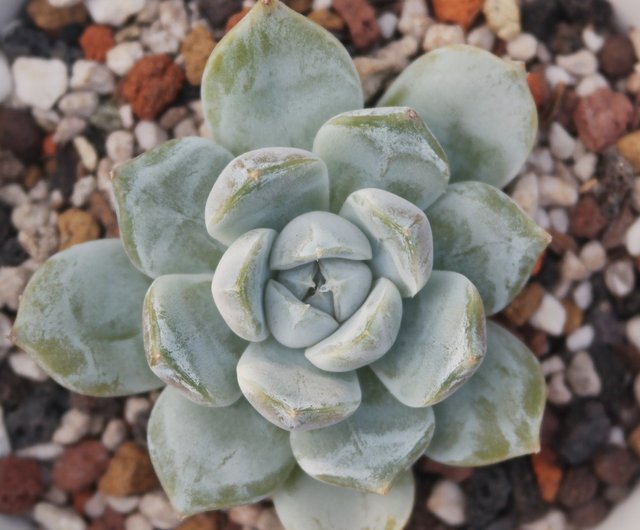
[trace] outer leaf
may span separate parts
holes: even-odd
[[[173,385],[195,403],[212,406],[228,406],[242,396],[235,377],[235,368],[246,343],[230,330],[222,318],[211,296],[211,275],[165,275],[155,280],[147,292],[144,305],[144,334],[146,355],[149,365],[156,375],[169,384]]]
[[[486,352],[486,335],[485,316],[480,295],[471,282],[460,274],[454,272],[434,271],[424,289],[414,298],[404,302],[403,319],[398,338],[389,352],[370,367],[392,394],[401,402],[410,407],[426,407],[441,401],[449,396],[470,378],[480,365]]]
[[[367,237],[355,225],[338,215],[322,211],[315,211],[298,216],[287,224],[278,235],[274,243],[270,261],[271,268],[277,270],[287,270],[310,262],[328,258],[339,258],[355,260],[366,260],[372,258],[372,249]]]
[[[222,317],[229,327],[239,336],[249,341],[260,341],[266,339],[269,334],[264,313],[264,290],[270,275],[268,262],[276,232],[270,229],[255,229],[245,234],[234,242],[224,254],[213,277],[212,286],[213,299]]]
[[[521,65],[502,60],[490,53],[472,46],[458,45],[436,49],[413,62],[395,81],[380,101],[380,106],[407,105],[414,108],[433,132],[448,155],[453,181],[472,180],[482,181],[501,188],[511,180],[522,166],[535,142],[537,126],[537,110],[526,81],[526,71]]]
[[[119,224],[125,249],[133,264],[148,276],[154,277],[170,273],[203,273],[212,272],[220,259],[224,247],[209,238],[202,217],[206,196],[219,174],[232,158],[231,154],[223,148],[203,138],[184,138],[169,141],[117,168],[114,172],[114,188],[119,207]]]
[[[414,110],[407,107],[386,108],[358,110],[341,114],[332,118],[321,127],[314,141],[313,150],[327,163],[331,180],[331,211],[338,211],[349,194],[361,188],[380,188],[400,196],[415,204],[421,209],[425,209],[444,192],[449,180],[449,167],[444,150]]]
[[[216,139],[236,154],[267,146],[290,146],[310,149],[316,132],[327,119],[341,112],[363,107],[363,99],[360,81],[350,56],[338,41],[324,29],[291,10],[277,0],[261,0],[216,46],[207,63],[202,82],[202,93],[205,115]]]
[[[434,236],[434,268],[456,271],[469,278],[481,294],[487,314],[493,314],[504,308],[524,286],[540,254],[550,241],[550,236],[539,227],[504,193],[484,183],[474,182],[464,182],[451,185],[445,194],[427,212]]]
[[[361,307],[334,333],[305,351],[305,356],[317,367],[332,372],[344,372],[362,367],[382,357],[392,346],[398,334],[403,312],[401,296],[394,283],[382,277],[375,283],[371,292]]]
[[[361,392],[356,373],[333,374],[319,370],[305,358],[302,350],[293,350],[280,345],[273,338],[261,343],[251,343],[244,353],[237,367],[238,380],[243,393],[260,414],[276,425],[287,430],[305,430],[325,427],[343,420],[355,411],[360,404]]]
[[[423,212],[413,204],[398,196],[383,190],[370,188],[356,191],[349,196],[340,210],[340,215],[348,219],[361,229],[368,236],[373,248],[373,258],[370,265],[376,277],[385,277],[393,281],[404,297],[412,297],[424,287],[431,273],[433,265],[433,242],[430,224]]]
[[[426,449],[432,437],[435,426],[433,411],[429,408],[410,408],[403,405],[392,396],[369,370],[363,370],[359,375],[363,393],[363,403],[352,416],[334,426],[307,432],[295,432],[291,434],[291,445],[296,459],[303,470],[314,478],[337,486],[348,487],[383,495],[388,492],[397,476],[412,465]]]
[[[153,409],[148,425],[148,444],[152,463],[163,487],[176,510],[185,515],[247,503],[255,502],[271,494],[289,475],[294,465],[294,460],[287,440],[288,434],[267,422],[243,399],[228,407],[215,408],[199,406],[186,399],[175,389],[167,387],[159,397]]]
[[[426,453],[432,459],[450,465],[470,466],[485,465],[537,451],[539,447],[539,433],[545,401],[545,383],[538,362],[528,348],[510,333],[492,322],[487,323],[488,338],[487,357],[473,378],[452,396],[435,406],[436,430],[433,440]]]
[[[368,295],[372,284],[372,275],[370,267],[365,263],[351,260],[331,259],[324,259],[319,262],[319,267],[325,283],[318,289],[322,292],[331,293],[334,307],[335,316],[338,321],[342,322],[351,316],[361,305]]]
[[[236,158],[223,171],[213,187],[207,200],[205,214],[207,229],[210,235],[227,246],[245,232],[255,228],[271,228],[279,231],[294,217],[313,210],[326,210],[328,206],[329,184],[326,165],[315,154],[300,149],[282,148],[272,148],[252,151]]]
[[[53,256],[38,269],[25,289],[14,327],[16,344],[32,355],[52,378],[62,385],[76,392],[97,396],[117,396],[147,391],[162,385],[148,368],[144,354],[141,320],[143,298],[151,281],[131,265],[118,239],[107,239],[76,245]]]
[[[300,471],[293,473],[284,486],[276,492],[273,499],[276,511],[286,530],[400,530],[404,528],[412,512],[415,494],[413,477],[410,471],[403,473],[386,496],[332,486],[313,479]]]

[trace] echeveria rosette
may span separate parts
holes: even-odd
[[[203,108],[217,143],[199,137],[173,140],[116,169],[114,179],[122,241],[106,240],[78,245],[53,257],[38,270],[25,291],[15,325],[16,340],[61,384],[82,393],[104,397],[142,392],[168,384],[154,406],[148,432],[151,457],[163,486],[177,510],[186,514],[252,502],[271,495],[286,530],[400,529],[409,517],[413,502],[412,463],[423,454],[448,465],[483,465],[535,451],[544,402],[544,382],[535,358],[517,338],[484,317],[504,309],[524,284],[549,238],[499,189],[513,179],[532,147],[536,128],[535,109],[520,67],[468,46],[445,47],[425,55],[407,68],[382,98],[380,109],[364,109],[358,76],[347,53],[333,36],[275,0],[263,0],[215,47],[202,82]]]

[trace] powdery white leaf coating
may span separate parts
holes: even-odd
[[[155,471],[174,508],[180,513],[186,515],[258,501],[274,492],[290,474],[295,464],[288,441],[288,433],[267,422],[243,399],[227,407],[214,408],[197,405],[185,398],[175,388],[167,387],[155,403],[149,420],[148,431],[149,452]]]
[[[333,426],[318,430],[291,433],[291,444],[296,461],[306,473],[319,480],[338,486],[353,488],[383,495],[388,492],[397,476],[411,466],[423,453],[431,440],[435,426],[434,414],[430,408],[410,408],[403,405],[392,396],[370,371],[364,370],[359,373],[363,396],[362,404],[352,416]]]
[[[308,292],[315,287],[315,280],[314,280],[318,270],[318,265],[315,261],[292,269],[284,271],[280,271],[277,276],[278,281],[286,287],[299,299],[303,299]]]
[[[315,480],[301,471],[297,471],[292,474],[283,487],[274,494],[273,501],[278,516],[286,530],[402,530],[408,522],[414,505],[415,487],[412,473],[408,470],[401,474],[387,495],[383,496],[372,493],[361,492],[353,489],[337,487]]]
[[[271,279],[267,285],[265,295],[265,311],[268,327],[275,339],[283,345],[290,348],[302,348],[312,345],[329,335],[338,328],[339,324],[331,315],[299,300],[282,284]]]
[[[445,194],[427,212],[433,233],[434,245],[434,267],[441,270],[451,270],[465,275],[478,289],[482,297],[486,313],[490,315],[502,310],[518,293],[526,283],[540,254],[550,242],[550,236],[523,212],[517,204],[501,191],[485,183],[468,181],[450,185]]]
[[[300,215],[289,222],[281,231],[274,242],[270,261],[271,268],[275,270],[287,270],[311,262],[329,258],[340,258],[354,260],[367,260],[372,258],[372,249],[367,237],[354,224],[335,214],[323,211],[315,211]]]
[[[526,80],[526,71],[521,65],[501,59],[482,49],[465,45],[456,45],[439,48],[424,55],[412,63],[392,84],[380,101],[379,106],[406,105],[414,108],[434,134],[446,151],[451,168],[452,181],[477,180],[502,188],[515,176],[525,161],[535,142],[537,127],[537,111]]]
[[[408,107],[391,107],[385,108],[356,110],[333,117],[321,127],[314,141],[313,150],[328,164],[331,192],[331,210],[337,212],[349,194],[361,188],[377,188],[386,190],[402,197],[424,209],[434,202],[444,191],[449,181],[449,168],[445,152],[416,112]]]
[[[325,372],[315,367],[305,358],[303,350],[288,349],[271,338],[263,342],[250,344],[244,353],[237,367],[237,376],[240,387],[247,400],[267,419],[279,427],[290,431],[315,429],[332,425],[343,420],[356,410],[361,400],[361,390],[355,372],[336,374]]]
[[[434,407],[436,419],[436,433],[426,453],[432,459],[449,465],[468,466],[486,465],[538,451],[539,447],[539,434],[545,400],[545,381],[538,362],[526,346],[505,329],[489,321],[487,325],[488,344],[486,358],[474,376],[460,389],[446,400]]]
[[[338,40],[325,30],[276,0],[260,1],[217,45],[208,60],[202,79],[202,97],[205,116],[216,140],[236,154],[262,147],[278,145],[310,149],[316,132],[325,121],[338,113],[363,107],[363,97],[359,77],[350,56]]]
[[[144,353],[141,319],[143,302],[150,280],[131,265],[119,239],[106,239],[76,245],[51,257],[38,269],[25,289],[14,325],[15,343],[35,358],[43,369],[61,385],[79,393],[96,396],[117,396],[143,392],[162,386],[162,382],[149,370]]]
[[[304,302],[328,314],[334,314],[334,308],[333,295],[330,291],[322,290],[316,290],[304,299]]]
[[[187,398],[200,405],[217,406],[228,406],[242,396],[235,375],[236,364],[247,345],[224,322],[211,296],[211,275],[165,275],[155,280],[146,294],[143,315],[144,340],[147,360],[153,372],[161,379],[181,391]]]
[[[271,275],[268,262],[276,232],[270,229],[255,229],[244,234],[230,246],[222,257],[214,274],[211,288],[215,304],[225,322],[237,335],[246,340],[255,342],[265,340],[269,335],[264,313],[263,303],[265,286]]]
[[[376,278],[385,277],[395,283],[403,297],[413,297],[425,286],[433,268],[433,242],[430,224],[424,212],[409,201],[383,190],[370,188],[356,191],[349,196],[340,210],[340,215],[351,221],[367,235],[373,248],[373,258],[370,265]]]
[[[372,283],[372,275],[371,270],[367,264],[357,261],[337,259],[323,259],[318,263],[325,283],[318,289],[322,292],[331,293],[333,302],[334,315],[338,322],[342,322],[349,318],[361,305],[367,297],[370,291]]]
[[[251,151],[236,158],[223,170],[210,192],[206,202],[205,215],[207,230],[212,237],[228,246],[239,236],[251,229],[260,228],[282,229],[291,219],[305,212],[328,209],[329,183],[326,164],[314,154],[300,149],[286,148],[268,148]]]
[[[208,237],[202,215],[207,195],[219,174],[233,157],[227,150],[205,139],[193,137],[171,140],[143,154],[115,170],[113,183],[118,205],[119,225],[124,246],[133,264],[143,272],[152,278],[171,273],[206,273],[213,272],[225,247]]]
[[[378,359],[388,352],[395,341],[399,331],[403,312],[402,299],[398,290],[392,282],[383,277],[376,281],[370,294],[360,308],[329,337],[306,349],[305,355],[316,367],[332,372],[344,372],[357,369]]]
[[[486,350],[486,327],[484,310],[479,292],[468,279],[459,273],[446,271],[434,271],[425,287],[412,299],[404,301],[403,319],[398,337],[390,351],[378,361],[370,365],[373,371],[397,400],[410,407],[427,407],[444,400],[469,379],[475,372],[484,358]]]

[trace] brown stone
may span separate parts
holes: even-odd
[[[433,7],[435,16],[440,22],[457,24],[466,30],[470,27],[482,9],[485,0],[433,0]]]
[[[432,473],[443,477],[458,483],[465,481],[473,474],[473,468],[464,467],[450,466],[437,462],[426,457],[424,457],[419,460],[418,465],[421,472],[428,473]]]
[[[30,111],[26,109],[16,109],[5,107],[0,107],[0,149],[9,151],[25,163],[31,163],[38,162],[41,154],[42,148],[43,133],[35,121]]]
[[[309,19],[323,27],[329,31],[336,32],[340,32],[344,30],[345,26],[345,22],[339,15],[332,11],[323,9],[321,10],[312,11],[308,16]]]
[[[123,515],[108,507],[102,516],[92,522],[86,530],[125,530],[125,519]]]
[[[628,437],[628,441],[629,447],[633,450],[636,455],[640,457],[640,425],[630,433]]]
[[[87,12],[83,3],[67,7],[58,8],[51,5],[48,0],[30,0],[27,6],[27,14],[39,28],[46,30],[54,31],[71,24],[81,24],[85,22],[87,18]]]
[[[597,491],[598,481],[588,468],[584,467],[576,467],[568,470],[563,479],[558,494],[558,501],[568,508],[574,508],[584,504],[593,499]]]
[[[630,451],[625,448],[619,447],[611,447],[595,456],[593,462],[593,468],[594,472],[598,478],[607,484],[613,486],[626,486],[637,473],[639,469],[637,458]]]
[[[348,27],[354,46],[360,50],[364,50],[373,46],[380,39],[380,33],[376,17],[375,11],[367,0],[333,0],[333,7],[336,11],[345,21]]]
[[[616,218],[612,220],[602,235],[601,242],[603,246],[606,250],[611,250],[623,245],[627,230],[636,219],[634,212],[629,204],[625,204],[622,210]]]
[[[100,224],[105,228],[105,237],[109,238],[114,237],[119,237],[119,228],[117,218],[104,194],[100,191],[96,190],[89,196],[89,210],[93,217],[97,219]]]
[[[578,246],[574,239],[570,236],[566,234],[560,232],[554,229],[548,229],[547,231],[552,238],[550,244],[548,248],[557,254],[561,255],[568,251],[576,253],[578,250]]]
[[[106,495],[119,497],[144,494],[158,487],[159,483],[152,466],[148,453],[133,442],[124,442],[117,450],[109,464],[106,472],[99,483],[99,490]]]
[[[545,292],[543,287],[539,283],[535,282],[527,285],[515,298],[504,311],[505,315],[511,322],[517,326],[521,326],[525,324],[537,309],[540,305]]]
[[[607,225],[607,220],[601,211],[597,201],[592,195],[582,195],[570,214],[570,225],[569,230],[572,235],[576,237],[591,238],[597,237]]]
[[[563,308],[564,306],[566,313],[566,319],[564,328],[562,333],[566,336],[569,335],[578,329],[582,324],[584,316],[582,311],[573,301],[566,299],[562,301]]]
[[[585,97],[581,98],[573,113],[573,118],[580,139],[589,150],[599,152],[616,141],[624,132],[633,115],[633,107],[630,101],[624,94],[611,91],[607,88],[602,88]]]
[[[537,67],[527,74],[527,80],[530,91],[538,108],[544,107],[550,101],[552,94],[552,90],[546,78],[544,67]]]
[[[88,213],[82,210],[76,208],[72,208],[62,213],[58,218],[58,227],[60,234],[59,250],[65,249],[77,244],[93,240],[98,239],[100,235],[100,229],[96,220]]]
[[[620,138],[617,143],[618,150],[623,157],[626,158],[633,167],[636,172],[640,172],[640,130],[637,130]]]
[[[43,487],[40,469],[37,460],[20,458],[13,456],[8,456],[0,459],[0,513],[13,514],[23,513],[31,509],[43,492]]]
[[[55,486],[65,491],[73,493],[86,489],[93,485],[106,470],[109,460],[108,450],[98,441],[90,440],[81,442],[73,446],[67,448],[54,464],[53,471],[53,482]]]
[[[222,528],[219,515],[216,513],[204,513],[188,518],[177,527],[176,530],[221,530]]]
[[[594,499],[594,500],[584,505],[577,508],[571,512],[569,519],[574,528],[592,528],[602,522],[609,513],[609,508],[605,501],[601,499]]]
[[[608,76],[614,78],[626,77],[632,73],[636,62],[636,56],[633,44],[627,35],[618,34],[608,37],[598,54],[600,69]]]
[[[248,14],[251,9],[246,7],[240,10],[229,17],[225,25],[224,31],[226,33],[234,27]]]
[[[312,7],[313,1],[311,0],[285,0],[285,4],[292,9],[297,12],[305,15],[310,12]]]
[[[563,475],[562,469],[557,464],[557,456],[549,449],[545,448],[539,453],[531,455],[531,461],[533,470],[535,474],[541,496],[546,502],[552,503],[556,500],[562,479]]]
[[[185,61],[185,71],[187,80],[192,86],[200,86],[203,72],[208,59],[216,43],[212,35],[206,27],[202,26],[195,26],[185,38],[182,43],[181,51]]]
[[[102,25],[89,25],[84,31],[79,39],[79,43],[87,59],[99,62],[105,62],[107,53],[116,44],[113,31],[110,27]]]

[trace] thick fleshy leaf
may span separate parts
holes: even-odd
[[[290,290],[297,298],[302,299],[315,287],[315,278],[318,271],[318,266],[316,262],[313,262],[291,269],[279,272],[277,276],[278,281]]]
[[[334,426],[307,432],[295,432],[291,434],[291,445],[297,462],[306,473],[319,480],[338,486],[347,487],[384,495],[388,492],[397,476],[411,466],[423,453],[431,440],[435,426],[434,414],[431,408],[410,408],[403,405],[392,396],[370,371],[364,370],[359,373],[363,396],[362,404],[352,416]]]
[[[354,260],[367,260],[372,258],[372,248],[366,236],[354,224],[335,214],[323,211],[314,211],[299,216],[289,222],[278,235],[273,246],[270,262],[271,268],[277,270],[287,270],[310,262],[328,258],[338,258]]]
[[[335,317],[341,323],[351,316],[361,305],[367,297],[370,291],[372,283],[372,273],[368,265],[362,262],[350,260],[332,259],[324,259],[319,262],[319,267],[325,283],[320,287],[320,291],[331,293],[332,297]]]
[[[330,291],[324,290],[316,290],[304,299],[305,303],[307,303],[313,307],[328,314],[335,314],[334,308],[333,295]]]
[[[305,430],[327,427],[343,420],[354,412],[360,404],[361,398],[360,386],[355,372],[340,374],[334,374],[322,371],[315,367],[305,358],[303,350],[297,350],[286,348],[272,339],[263,342],[250,344],[244,353],[237,367],[237,375],[241,390],[247,399],[263,416],[276,425],[287,430]]]
[[[414,505],[415,487],[412,473],[408,470],[400,476],[387,495],[383,496],[329,485],[313,479],[300,470],[292,474],[283,487],[274,494],[273,499],[276,511],[285,529],[292,530],[403,530],[410,516]]]
[[[535,141],[537,128],[537,111],[526,80],[526,71],[521,65],[503,60],[488,52],[472,46],[456,45],[443,47],[430,52],[415,61],[396,79],[380,102],[381,106],[406,105],[414,108],[432,131],[446,152],[450,163],[452,181],[475,180],[486,182],[500,188],[505,186],[517,173],[525,161]]]
[[[214,274],[211,288],[215,304],[225,322],[237,335],[249,341],[261,341],[267,338],[269,333],[264,314],[264,289],[271,275],[268,262],[276,232],[270,229],[255,229],[238,238],[225,252]]]
[[[389,352],[370,367],[398,401],[410,407],[426,407],[444,400],[469,379],[480,365],[486,352],[486,333],[485,316],[480,294],[470,281],[461,274],[447,271],[434,271],[424,289],[414,298],[404,302],[403,318],[398,338]]]
[[[311,345],[326,337],[338,328],[338,322],[329,314],[301,301],[283,285],[271,279],[267,284],[265,296],[265,312],[268,326],[275,339],[283,345],[292,348],[303,348]]]
[[[327,209],[329,197],[329,183],[326,164],[313,153],[299,149],[287,148],[269,148],[248,152],[234,159],[222,172],[210,192],[206,203],[205,218],[208,232],[215,239],[227,245],[249,230],[259,228],[281,229],[294,217],[310,211]]]
[[[197,405],[185,398],[175,388],[167,387],[159,397],[152,411],[148,427],[148,439],[149,451],[156,474],[176,510],[185,515],[255,502],[271,494],[286,480],[295,464],[288,440],[288,433],[265,421],[243,398],[228,407],[213,408]]]
[[[386,190],[402,197],[417,205],[421,209],[425,209],[444,192],[449,180],[449,168],[444,150],[415,111],[407,107],[384,108],[356,110],[333,117],[321,127],[314,141],[313,150],[327,163],[331,184],[331,211],[338,211],[349,194],[361,188],[377,188]]]
[[[50,376],[62,385],[78,393],[96,396],[116,396],[138,393],[162,386],[162,382],[150,371],[145,358],[142,334],[142,312],[143,302],[150,280],[132,266],[119,239],[107,239],[80,244],[58,253],[45,262],[32,277],[23,294],[13,331],[17,345],[32,355]]]
[[[403,313],[402,300],[399,291],[391,281],[381,277],[375,284],[371,292],[363,304],[336,332],[305,351],[305,355],[316,367],[332,372],[344,372],[357,369],[379,359],[390,349],[397,337]]]
[[[325,121],[338,113],[363,107],[363,96],[359,78],[350,56],[338,40],[325,30],[276,0],[261,0],[216,46],[207,63],[202,80],[202,97],[205,115],[216,140],[236,154],[266,146],[290,146],[310,149],[316,132]]]
[[[211,296],[211,275],[166,275],[154,280],[145,297],[143,322],[145,347],[148,362],[153,372],[165,382],[174,386],[195,403],[212,406],[228,406],[242,396],[235,376],[235,369],[240,356],[246,347],[246,342],[239,338],[224,322]]]
[[[486,358],[474,376],[459,390],[447,399],[434,407],[436,418],[436,432],[426,454],[436,461],[451,465],[470,466],[486,465],[537,451],[539,447],[539,433],[545,401],[545,381],[537,360],[524,344],[505,329],[489,321],[487,325],[488,346]]]
[[[147,275],[155,278],[163,274],[176,273],[205,273],[213,271],[219,260],[224,248],[208,236],[202,215],[204,210],[206,197],[221,171],[232,160],[232,155],[225,149],[208,140],[193,137],[171,140],[118,167],[114,172],[113,184],[119,207],[119,225],[125,250],[134,265]]]
[[[373,259],[369,262],[376,278],[385,277],[395,283],[403,297],[412,297],[424,287],[431,273],[433,265],[433,242],[430,224],[423,211],[410,202],[398,196],[383,190],[369,188],[356,191],[349,196],[340,210],[340,215],[351,221],[367,235],[373,247]]]
[[[479,182],[463,182],[450,185],[445,194],[426,212],[433,231],[434,247],[434,267],[441,270],[452,270],[465,275],[478,289],[482,297],[486,313],[490,315],[500,311],[515,297],[525,284],[539,256],[550,241],[550,236],[523,212],[506,194],[487,184]]]

